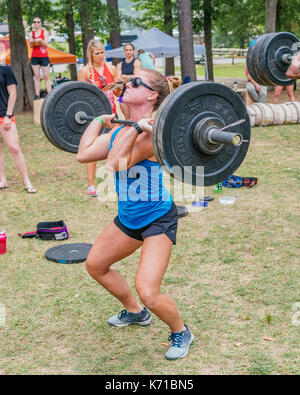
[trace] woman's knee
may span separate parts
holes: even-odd
[[[158,302],[158,297],[160,294],[160,292],[151,288],[143,286],[142,284],[136,284],[136,289],[138,294],[141,301],[148,309],[153,310],[157,306]]]
[[[109,266],[106,265],[106,263],[92,256],[88,256],[87,261],[86,259],[85,267],[87,271],[92,277],[104,275],[108,272]]]
[[[8,148],[10,152],[13,156],[18,156],[22,153],[19,144],[15,144],[17,145],[8,145]]]

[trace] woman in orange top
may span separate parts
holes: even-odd
[[[115,83],[117,80],[117,70],[115,66],[105,63],[105,48],[99,41],[91,40],[88,45],[87,50],[88,64],[81,69],[78,76],[78,80],[89,82],[95,85],[105,93],[109,100],[114,114],[117,114],[116,105],[113,91],[109,89],[105,89],[109,85]],[[90,197],[96,197],[97,193],[94,184],[96,169],[96,162],[86,163],[88,179],[88,193]]]
[[[35,96],[34,99],[40,99],[40,69],[42,69],[44,81],[45,81],[46,87],[48,94],[51,90],[51,84],[49,75],[50,63],[47,50],[48,42],[48,32],[44,29],[42,29],[42,23],[40,17],[34,17],[33,23],[34,31],[29,33],[29,44],[32,49],[33,47],[31,58],[31,64],[34,75]]]

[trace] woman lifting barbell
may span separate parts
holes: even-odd
[[[129,110],[129,119],[136,122],[133,126],[116,127],[111,121],[115,115],[104,115],[92,121],[83,135],[80,142],[77,159],[81,163],[106,159],[106,168],[115,173],[116,190],[118,195],[118,215],[99,236],[89,253],[86,263],[88,273],[122,303],[124,310],[109,319],[108,323],[113,326],[120,327],[134,324],[149,325],[152,320],[149,309],[170,327],[172,343],[166,354],[166,358],[171,360],[185,357],[193,340],[193,335],[181,318],[174,301],[160,291],[163,276],[167,268],[171,253],[172,245],[176,243],[176,236],[178,217],[176,207],[170,194],[163,185],[161,168],[154,155],[152,144],[151,116],[171,90],[178,86],[178,80],[167,79],[155,70],[144,69],[128,82],[123,99]],[[134,296],[124,278],[117,272],[110,268],[112,264],[130,255],[142,246],[140,259],[135,278],[135,286],[141,301],[147,307],[143,307]],[[142,192],[137,200],[132,187],[137,178]],[[112,128],[109,133],[98,136],[101,126]]]

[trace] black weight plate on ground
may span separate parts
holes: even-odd
[[[287,32],[277,33],[271,34],[264,51],[264,62],[266,66],[265,68],[268,75],[273,85],[279,85],[283,86],[292,84],[294,80],[287,78],[285,74],[289,66],[290,65],[282,62],[282,55],[285,54],[289,55],[293,55],[292,47],[294,43],[299,42],[297,37],[291,33]]]
[[[45,256],[47,260],[59,263],[68,264],[84,262],[85,261],[92,246],[92,244],[80,243],[73,243],[69,244],[66,244],[53,247],[49,249],[45,252]]]
[[[249,145],[251,132],[249,116],[246,108],[240,97],[229,87],[219,84],[208,82],[192,82],[181,86],[175,90],[164,100],[159,109],[154,120],[152,137],[153,141],[153,148],[157,159],[162,166],[176,178],[190,184],[199,185],[199,175],[201,178],[201,170],[196,166],[202,166],[204,171],[204,179],[200,180],[200,184],[207,186],[220,182],[227,178],[240,166],[246,155]],[[219,118],[224,125],[228,125],[240,119],[245,119],[245,122],[237,126],[229,128],[228,131],[240,133],[245,141],[238,147],[227,145],[218,153],[214,155],[208,155],[198,150],[193,142],[193,133],[195,126],[199,121],[208,116]],[[183,180],[184,167],[186,176]]]
[[[75,114],[80,111],[84,111],[89,116],[96,116],[106,114],[112,114],[112,109],[109,101],[106,95],[97,87],[89,83],[80,81],[76,82],[67,82],[53,89],[47,96],[47,101],[44,107],[42,116],[45,130],[49,140],[56,146],[61,149],[68,152],[77,153],[81,137],[90,122],[89,120],[84,124],[80,124],[75,121]],[[108,132],[108,129],[102,128],[101,133]]]
[[[270,82],[264,69],[263,57],[263,53],[264,43],[267,39],[267,33],[258,37],[254,44],[248,49],[247,54],[246,61],[248,70],[251,77],[259,84],[269,86]],[[262,55],[261,53],[262,50]]]
[[[176,205],[178,216],[178,218],[184,217],[188,215],[188,210],[186,206],[182,206]]]

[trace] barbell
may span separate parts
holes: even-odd
[[[210,82],[193,82],[181,86],[168,95],[159,108],[154,119],[152,131],[152,139],[153,149],[157,160],[166,171],[179,180],[195,185],[213,185],[229,177],[241,164],[246,156],[250,140],[251,131],[250,122],[247,110],[240,96],[227,86]],[[58,148],[68,152],[77,153],[81,137],[88,125],[95,117],[105,114],[112,114],[111,106],[107,97],[100,89],[87,82],[66,82],[51,91],[44,100],[41,110],[41,125],[45,135],[52,144]],[[133,121],[114,119],[113,123],[131,125]],[[100,134],[109,132],[106,128],[102,128]]]
[[[274,86],[279,85],[283,86],[292,84],[294,80],[291,79],[286,76],[286,72],[292,61],[294,53],[300,49],[300,43],[298,38],[294,34],[287,32],[282,32],[278,33],[269,33],[259,36],[252,46],[248,50],[246,60],[247,66],[249,73],[254,80],[261,85],[270,86]]]

